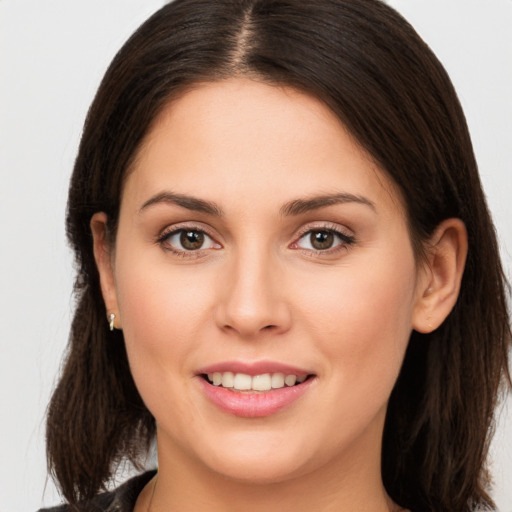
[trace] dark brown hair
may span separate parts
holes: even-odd
[[[155,434],[154,420],[141,400],[130,374],[121,331],[109,332],[92,249],[89,221],[95,212],[106,211],[113,244],[124,177],[150,125],[167,102],[196,83],[243,75],[271,83],[286,84],[313,95],[327,104],[399,188],[407,210],[410,231],[417,255],[440,221],[454,216],[463,220],[468,230],[469,253],[457,304],[442,326],[430,335],[412,333],[403,367],[390,399],[384,434],[382,472],[387,493],[400,505],[414,510],[461,511],[493,506],[487,492],[485,464],[499,389],[507,374],[507,350],[511,339],[506,300],[506,283],[500,262],[495,234],[483,194],[465,118],[451,82],[439,61],[404,19],[379,0],[178,0],[162,8],[138,29],[116,56],[103,80],[87,117],[69,191],[67,231],[77,261],[76,307],[64,369],[49,408],[47,428],[48,461],[66,499],[72,504],[91,498],[108,482],[121,459],[138,460]]]

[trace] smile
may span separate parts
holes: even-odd
[[[263,361],[249,364],[233,361],[213,365],[202,369],[196,375],[201,390],[207,400],[223,412],[235,416],[246,418],[259,418],[273,415],[292,406],[313,389],[318,379],[316,375],[303,369],[278,363]]]
[[[308,377],[308,375],[285,374],[280,372],[272,373],[265,373],[253,376],[243,373],[236,373],[228,371],[226,372],[215,372],[204,375],[210,384],[239,392],[246,391],[260,392],[269,391],[273,389],[280,389],[286,387],[292,387],[305,381]]]

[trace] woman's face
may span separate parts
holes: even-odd
[[[133,376],[142,397],[157,422],[160,465],[172,460],[201,467],[228,477],[257,482],[276,482],[315,471],[349,472],[366,465],[379,469],[380,444],[388,399],[400,369],[426,279],[414,259],[402,204],[389,179],[359,146],[333,114],[318,100],[289,88],[277,87],[242,78],[198,86],[164,109],[146,139],[124,187],[113,264],[116,310],[123,331]]]

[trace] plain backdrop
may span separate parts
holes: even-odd
[[[64,215],[68,181],[86,112],[108,63],[127,37],[150,14],[166,2],[162,0],[0,0],[0,408],[0,512],[29,512],[59,502],[58,494],[46,475],[44,444],[44,413],[66,343],[73,308],[72,289],[72,259],[64,237]],[[502,253],[509,279],[512,273],[512,91],[512,0],[390,0],[390,4],[402,12],[434,50],[447,69],[457,89],[467,116],[484,185],[499,235]],[[512,404],[509,396],[504,403],[491,453],[495,485],[494,494],[501,512],[512,512],[512,473]]]

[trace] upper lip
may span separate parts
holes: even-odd
[[[241,373],[253,376],[268,373],[282,373],[286,375],[306,376],[312,374],[312,372],[306,369],[278,362],[261,360],[249,362],[239,361],[225,361],[208,365],[199,369],[197,372],[198,375],[218,372],[222,373],[226,372]]]

